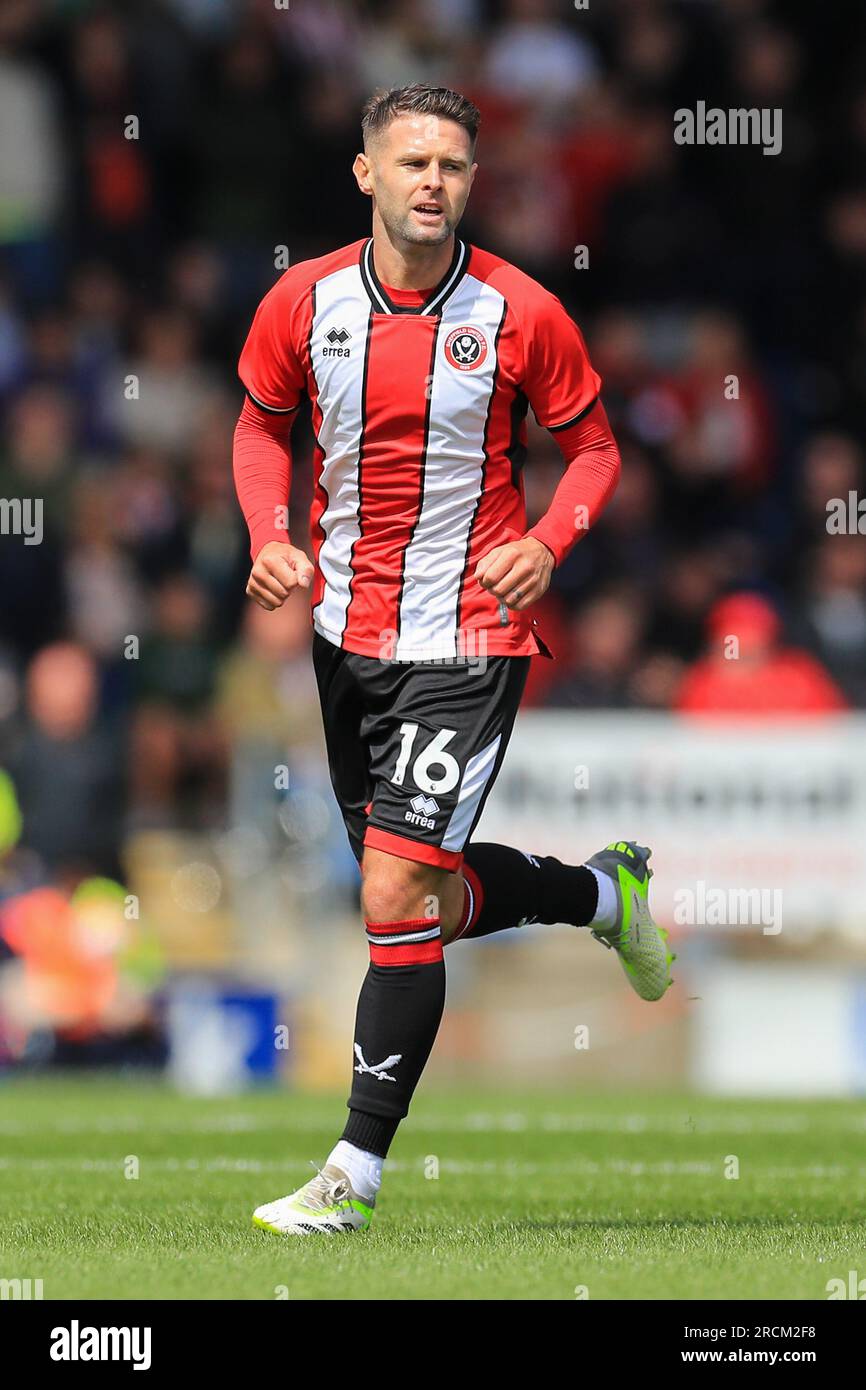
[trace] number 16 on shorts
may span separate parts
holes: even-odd
[[[447,751],[447,745],[456,735],[457,730],[444,728],[415,756],[411,766],[411,778],[420,791],[433,795],[446,795],[456,787],[460,779],[460,769],[455,757]],[[397,786],[404,786],[406,773],[412,758],[419,729],[418,724],[405,722],[400,725],[401,743],[394,774],[390,780]],[[430,772],[442,774],[434,776]]]

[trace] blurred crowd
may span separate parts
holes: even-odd
[[[43,499],[42,543],[0,535],[0,750],[29,852],[72,892],[85,871],[121,878],[126,835],[157,826],[222,827],[256,800],[243,792],[244,769],[319,748],[305,616],[294,610],[267,621],[243,597],[250,557],[231,482],[231,433],[242,400],[235,362],[258,300],[274,280],[282,247],[293,263],[368,234],[370,209],[351,177],[362,101],[373,89],[422,79],[459,88],[481,105],[480,167],[463,234],[515,262],[558,294],[583,326],[623,457],[622,485],[603,520],[558,571],[538,618],[557,661],[535,660],[529,701],[570,707],[815,714],[866,705],[866,534],[828,532],[827,500],[863,493],[866,386],[866,39],[857,7],[740,0],[594,0],[585,10],[563,0],[275,0],[5,0],[0,18],[0,499]],[[696,104],[783,109],[783,148],[677,146],[673,111]],[[553,438],[532,424],[525,479],[531,519],[545,509],[562,462]],[[305,419],[296,427],[293,534],[304,537],[310,490],[311,431]]]

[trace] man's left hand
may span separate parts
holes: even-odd
[[[475,577],[482,587],[490,592],[514,611],[522,611],[540,599],[548,589],[554,567],[554,557],[548,547],[535,538],[527,536],[516,541],[495,547],[480,559],[475,570]]]

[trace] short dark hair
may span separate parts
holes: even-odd
[[[362,128],[365,150],[370,138],[381,132],[400,114],[436,115],[455,122],[468,132],[474,149],[481,120],[481,113],[475,104],[462,95],[450,89],[416,82],[403,87],[377,91],[366,103],[363,109]]]

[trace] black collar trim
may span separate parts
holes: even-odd
[[[465,243],[456,238],[453,257],[449,269],[424,302],[414,306],[399,305],[393,302],[378,279],[373,262],[373,239],[369,238],[362,249],[359,262],[360,273],[365,288],[376,312],[391,314],[437,315],[441,313],[442,308],[466,273],[469,259],[469,252]]]

